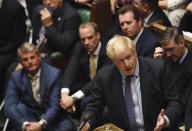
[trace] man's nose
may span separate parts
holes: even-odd
[[[168,52],[166,53],[169,58],[171,55],[171,54],[172,53]]]
[[[86,37],[85,41],[85,45],[88,45],[89,43],[89,41]]]
[[[32,61],[29,57],[28,59],[28,63],[32,63]]]
[[[130,64],[131,63],[127,60],[124,60],[124,63],[127,68]]]
[[[127,28],[128,27],[126,23],[124,23],[123,26],[123,28]]]

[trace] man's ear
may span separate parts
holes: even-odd
[[[180,43],[180,46],[184,47],[185,45],[185,40],[183,39],[181,39],[179,45]]]
[[[99,31],[98,33],[97,31],[96,35],[99,40],[101,36]]]
[[[143,9],[144,13],[147,13],[149,9],[149,5],[146,3],[143,4]]]

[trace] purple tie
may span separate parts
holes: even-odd
[[[132,95],[130,83],[130,80],[131,76],[127,76],[125,80],[126,81],[125,88],[125,100],[128,117],[128,120],[130,125],[129,127],[130,131],[138,131],[136,122],[135,113],[134,105]]]

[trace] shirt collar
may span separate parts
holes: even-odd
[[[183,62],[188,52],[188,48],[186,52],[181,58],[180,57],[179,64],[181,64]]]
[[[134,70],[133,76],[138,77],[139,77],[139,62],[137,58],[136,63],[137,61],[136,65],[135,72]],[[123,79],[125,80],[126,76],[123,72],[120,71],[120,73]]]
[[[96,48],[93,53],[95,55],[93,56],[98,56],[101,48],[101,42],[99,42],[98,46]],[[87,53],[90,54],[90,52]]]
[[[135,44],[136,44],[139,38],[143,31],[143,27],[141,30],[134,40],[133,40]]]
[[[26,2],[26,0],[17,0],[25,9],[27,7]]]
[[[153,14],[153,12],[151,12],[146,18],[144,18],[143,23],[144,27],[146,25]]]
[[[0,0],[0,9],[1,9],[3,1],[4,0]]]
[[[40,77],[41,68],[40,67],[38,71],[33,77],[32,75],[28,73],[28,76],[31,78],[36,77]]]

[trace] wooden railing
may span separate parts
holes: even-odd
[[[157,23],[151,23],[151,24],[146,26],[146,28],[150,29],[152,32],[161,38],[163,34],[167,27]],[[184,35],[184,36],[186,47],[190,49],[191,51],[192,49],[192,38],[188,36]]]

